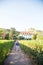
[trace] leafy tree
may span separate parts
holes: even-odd
[[[0,29],[0,39],[2,39],[2,33],[3,33],[2,29]]]
[[[14,35],[14,34],[16,30],[15,28],[11,28],[9,34],[9,39],[13,39]]]
[[[43,35],[39,34],[38,33],[37,38],[38,40],[42,40],[43,39]]]
[[[32,37],[32,39],[36,40],[37,36],[37,34],[33,34]]]
[[[23,40],[26,39],[22,36],[19,36],[18,38],[19,40]]]
[[[3,39],[5,39],[6,33],[6,29],[3,29],[2,38]]]
[[[18,30],[17,32],[15,28],[8,29],[0,28],[0,39],[16,39],[19,33]]]
[[[9,33],[6,33],[5,39],[7,39],[8,41],[9,37]]]
[[[6,31],[4,28],[0,28],[0,39],[5,39]]]

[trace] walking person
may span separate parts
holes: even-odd
[[[19,49],[19,44],[18,40],[16,40],[15,45],[15,50],[18,51]]]

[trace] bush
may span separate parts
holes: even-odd
[[[33,34],[32,37],[33,40],[36,40],[37,36],[37,34]]]
[[[43,35],[39,34],[37,36],[38,41],[39,40],[43,40]]]
[[[7,33],[5,37],[6,40],[10,39],[9,38],[9,33]]]
[[[2,40],[2,37],[0,37],[0,40]]]
[[[38,65],[43,65],[43,53],[39,53],[37,56],[37,61]]]
[[[26,53],[30,56],[32,56],[32,58],[35,58],[35,62],[36,61],[38,65],[43,65],[43,40],[40,40],[41,43],[38,42],[40,41],[34,40],[25,41],[27,40],[21,40],[20,42],[19,40],[21,48],[23,49],[25,53]]]
[[[22,36],[19,36],[18,38],[19,40],[23,40],[26,39]]]
[[[10,41],[6,40],[5,41],[3,40],[1,41],[0,42],[0,65],[2,64],[6,56],[7,56],[11,49],[14,43],[14,41]]]

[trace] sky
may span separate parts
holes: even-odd
[[[0,28],[9,28],[14,27],[16,30],[21,31],[25,30],[29,28],[34,28],[39,30],[43,30],[43,0],[0,0]]]

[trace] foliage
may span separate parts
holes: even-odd
[[[19,33],[18,30],[17,32],[15,28],[11,28],[9,34],[9,39],[16,39]]]
[[[9,40],[9,33],[6,33],[5,39],[8,40]]]
[[[9,39],[13,39],[13,36],[15,32],[15,30],[16,29],[12,28],[11,27],[9,35]]]
[[[23,49],[25,53],[27,53],[30,57],[31,55],[32,60],[34,57],[38,65],[43,65],[43,40],[38,40],[40,41],[36,40],[31,40],[27,41],[25,40],[21,40],[20,42],[19,40],[21,48]]]
[[[37,37],[38,40],[43,40],[43,35],[42,34],[38,34]]]
[[[17,37],[19,33],[18,30],[17,32],[15,28],[8,29],[0,28],[0,39],[4,39],[2,40],[7,39],[8,40],[9,39],[13,39],[17,38]]]
[[[37,36],[37,34],[33,34],[32,37],[33,40],[36,40]]]
[[[26,39],[22,36],[19,36],[18,38],[19,40],[23,40]]]
[[[0,65],[2,64],[6,56],[7,56],[11,49],[14,43],[14,41],[12,40],[0,40]]]
[[[3,31],[4,30],[0,29],[0,39],[2,39],[2,35]]]
[[[6,31],[7,30],[3,29],[2,39],[4,40],[6,35]]]
[[[0,39],[5,39],[6,33],[6,29],[2,28],[0,28]]]

